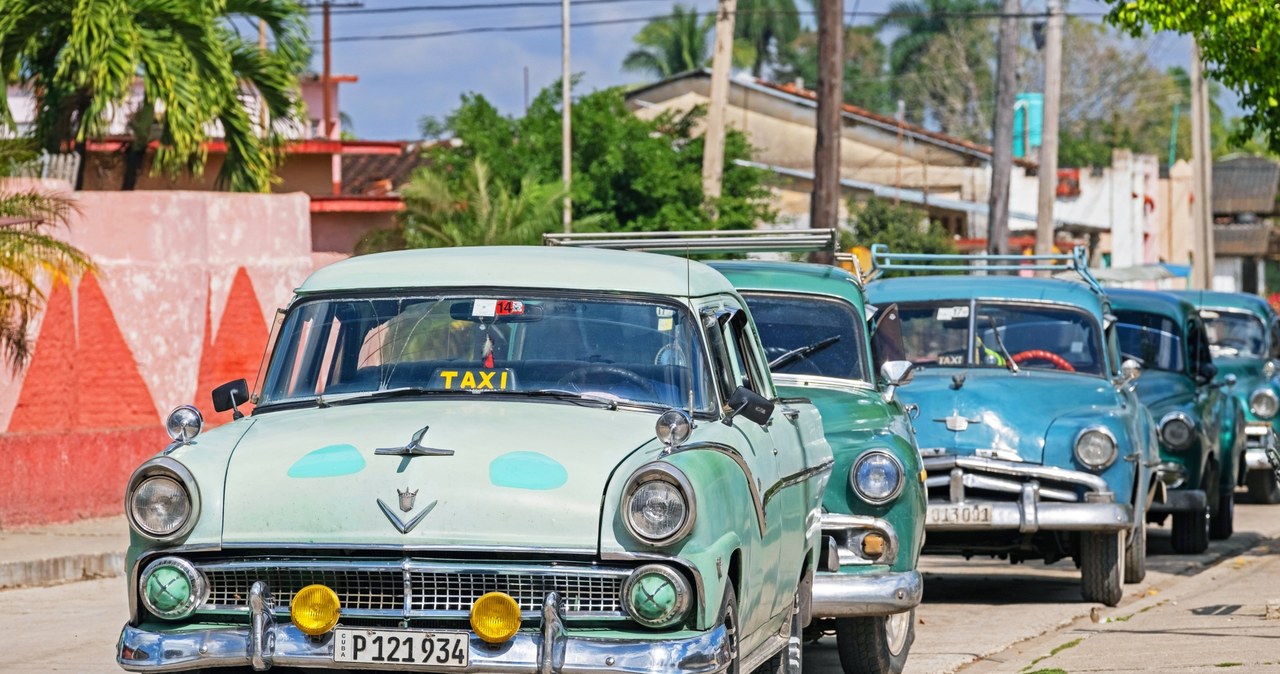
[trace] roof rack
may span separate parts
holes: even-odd
[[[777,230],[728,230],[583,233],[549,233],[543,235],[543,245],[589,247],[663,253],[678,253],[819,252],[837,253],[839,238],[836,229],[781,229]]]
[[[1076,246],[1069,254],[1026,255],[1016,254],[940,254],[892,253],[886,244],[872,244],[871,249],[872,277],[891,271],[929,271],[937,273],[950,272],[1013,272],[1032,271],[1075,272],[1091,289],[1100,294],[1105,294],[1103,288],[1088,268],[1086,247]]]

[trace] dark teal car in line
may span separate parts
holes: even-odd
[[[1224,381],[1228,375],[1236,377],[1236,384],[1231,390],[1241,404],[1246,422],[1244,432],[1246,441],[1244,482],[1252,502],[1267,504],[1280,503],[1280,485],[1267,457],[1267,450],[1276,446],[1280,422],[1280,385],[1276,380],[1280,369],[1280,318],[1266,300],[1254,294],[1195,290],[1176,293],[1195,304],[1204,321],[1214,362],[1218,367],[1218,381]]]
[[[747,303],[763,344],[775,384],[782,395],[807,398],[817,405],[836,463],[825,493],[821,521],[823,551],[813,588],[813,625],[809,633],[835,631],[842,668],[846,674],[885,674],[902,672],[914,639],[915,609],[922,599],[922,581],[917,566],[924,537],[925,497],[922,462],[908,409],[896,395],[896,388],[910,380],[912,364],[902,361],[877,364],[871,335],[888,335],[893,329],[875,330],[893,321],[891,307],[881,308],[869,323],[869,308],[858,276],[828,265],[781,262],[741,261],[711,263],[731,281]]]
[[[1063,256],[983,256],[896,254],[877,244],[871,251],[879,278],[866,286],[872,304],[898,306],[906,355],[917,367],[914,382],[899,393],[904,402],[920,407],[915,429],[927,472],[926,554],[999,557],[1014,562],[1073,558],[1081,571],[1081,590],[1085,600],[1115,606],[1122,597],[1122,582],[1138,582],[1145,576],[1145,507],[1157,493],[1152,468],[1157,462],[1154,422],[1130,386],[1140,372],[1135,362],[1121,363],[1109,299],[1088,271],[1082,250]],[[994,271],[1040,271],[1075,271],[1081,281],[988,274]],[[900,272],[926,274],[912,277],[893,276]]]
[[[1227,539],[1233,531],[1234,491],[1244,463],[1243,413],[1237,400],[1229,392],[1237,379],[1230,374],[1221,382],[1214,382],[1218,369],[1213,361],[1204,324],[1193,304],[1172,294],[1148,290],[1114,289],[1108,291],[1117,321],[1117,335],[1123,357],[1136,359],[1143,365],[1143,376],[1136,382],[1136,394],[1158,420],[1162,482],[1168,489],[1165,499],[1154,502],[1148,512],[1148,521],[1160,523],[1172,516],[1172,544],[1176,552],[1199,553],[1207,549],[1209,539]]]

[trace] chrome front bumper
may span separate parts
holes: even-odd
[[[437,669],[416,664],[411,671],[523,674],[589,674],[594,672],[700,674],[720,673],[729,667],[731,645],[723,624],[693,637],[674,640],[628,640],[569,636],[560,617],[557,594],[549,593],[544,600],[541,629],[536,633],[522,631],[509,641],[495,647],[472,635],[469,640],[469,665],[464,668]],[[260,672],[275,666],[343,669],[388,669],[386,664],[334,663],[332,633],[316,638],[305,636],[291,624],[276,624],[270,609],[270,597],[262,582],[254,583],[252,626],[215,628],[177,632],[152,632],[126,624],[118,643],[117,662],[126,671],[155,672],[247,665]]]
[[[923,595],[923,581],[919,571],[896,572],[854,574],[821,572],[816,575],[813,586],[812,613],[815,618],[835,618],[891,615],[909,610],[919,605]]]
[[[1117,503],[1103,478],[1094,474],[1051,467],[978,457],[956,456],[925,457],[925,467],[929,475],[926,482],[927,487],[949,486],[950,500],[945,502],[930,501],[926,519],[926,531],[971,531],[1014,530],[1024,533],[1042,531],[1118,531],[1131,529],[1134,524],[1133,506],[1126,503]],[[974,506],[990,507],[990,520],[974,521],[947,521],[941,508],[965,508]],[[966,487],[1014,494],[1014,500],[987,500],[966,498]],[[1085,488],[1083,503],[1079,500],[1074,488]],[[1041,481],[1063,486],[1051,487],[1042,486]]]
[[[1245,462],[1248,470],[1263,470],[1270,471],[1274,469],[1267,454],[1268,450],[1276,448],[1276,437],[1269,423],[1251,424],[1246,427],[1246,443]]]

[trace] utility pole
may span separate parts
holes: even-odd
[[[837,228],[839,224],[840,178],[840,144],[842,132],[841,114],[843,99],[843,47],[844,19],[843,0],[819,0],[818,19],[818,47],[819,53],[813,191],[811,197],[810,226],[816,228]]]
[[[342,8],[356,8],[364,6],[362,2],[350,2],[336,3],[331,0],[323,0],[318,3],[307,3],[300,6],[309,9],[320,7],[322,12],[323,50],[323,71],[321,76],[322,96],[322,112],[323,116],[320,126],[320,133],[326,139],[333,138],[334,123],[336,115],[333,110],[331,56],[331,9],[335,7]]]
[[[993,149],[991,166],[992,174],[990,186],[988,220],[988,253],[1008,254],[1008,229],[1009,197],[1012,163],[1013,122],[1016,82],[1016,54],[1018,38],[1018,16],[1021,12],[1020,0],[1003,0],[999,30],[996,90],[996,103],[993,118]]]
[[[702,177],[704,200],[710,205],[721,196],[724,164],[725,122],[735,27],[736,0],[718,0],[716,20],[709,104],[704,142]]]
[[[1195,231],[1192,239],[1196,252],[1193,262],[1193,285],[1200,289],[1213,289],[1215,257],[1212,214],[1212,167],[1210,153],[1208,86],[1204,76],[1199,47],[1193,41],[1191,72],[1191,105],[1193,184],[1193,227]]]
[[[1061,0],[1047,0],[1048,16],[1045,40],[1045,73],[1043,119],[1038,179],[1037,233],[1035,247],[1036,255],[1052,254],[1055,240],[1054,211],[1056,195],[1058,158],[1063,18]],[[1024,130],[1028,127],[1029,115],[1024,120]]]
[[[570,0],[562,0],[562,181],[565,192],[562,211],[562,221],[564,233],[570,233],[572,228],[571,167],[571,105],[570,34]]]
[[[905,119],[905,101],[899,98],[897,101],[896,119],[897,123],[897,145],[895,179],[895,191],[894,202],[895,206],[900,205],[902,159],[903,147],[903,127]]]

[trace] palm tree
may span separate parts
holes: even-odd
[[[749,43],[755,52],[751,64],[752,74],[758,78],[762,76],[765,63],[772,62],[779,46],[789,44],[799,36],[801,27],[797,10],[794,0],[738,0],[735,24],[735,33],[737,37]]]
[[[704,67],[711,59],[710,41],[714,28],[714,20],[710,17],[701,17],[696,9],[677,4],[673,8],[672,15],[653,20],[644,26],[633,40],[639,46],[625,57],[623,64],[625,70],[649,74],[659,79],[663,79],[679,73]]]
[[[948,31],[954,23],[966,20],[961,14],[998,11],[999,3],[995,0],[899,0],[890,5],[888,12],[875,24],[877,29],[888,27],[900,30],[901,34],[890,44],[890,71],[896,75],[901,75],[913,70],[935,37]]]
[[[135,139],[129,163],[135,177],[150,141],[158,141],[152,169],[175,177],[185,171],[202,173],[206,157],[205,142],[213,129],[220,129],[228,150],[217,183],[236,191],[268,191],[273,177],[274,150],[296,126],[302,104],[296,76],[309,59],[305,13],[296,0],[0,0],[0,81],[25,85],[35,92],[38,108],[33,136],[39,147],[54,153],[74,144],[82,153],[86,139],[104,133],[112,113],[129,104],[139,80],[143,96],[129,123]],[[253,38],[241,36],[236,27],[247,21],[255,27],[260,19],[268,26],[274,47],[263,50]],[[261,129],[243,101],[256,91],[270,115],[269,129]],[[7,101],[0,99],[0,122],[13,127]]]
[[[93,269],[93,265],[84,253],[49,233],[52,228],[65,225],[72,210],[71,203],[65,197],[32,189],[11,190],[0,186],[0,355],[15,372],[30,359],[32,345],[29,338],[29,323],[44,305],[45,295],[40,286],[48,275],[57,283]],[[0,146],[0,177],[26,156],[11,145]]]

